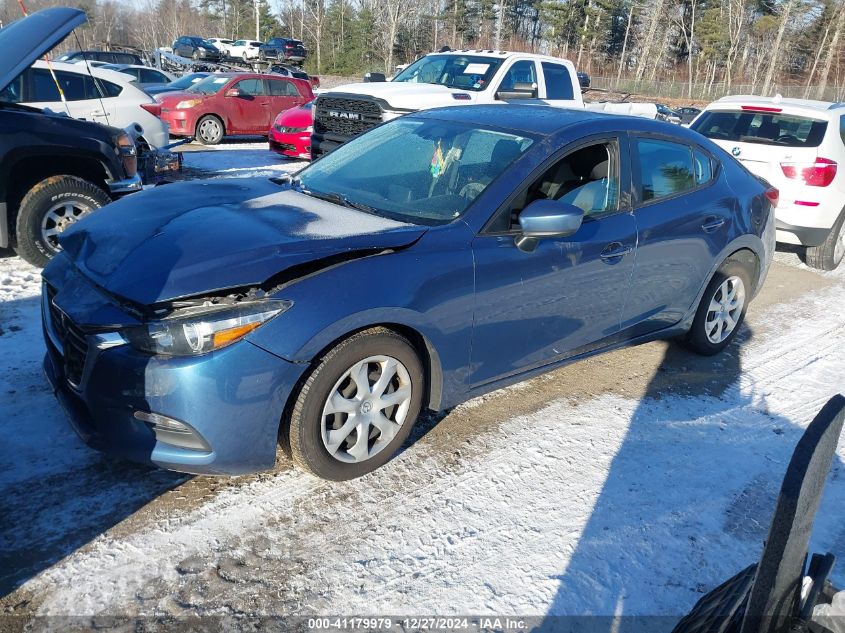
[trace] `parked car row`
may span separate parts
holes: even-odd
[[[253,60],[269,60],[302,66],[307,54],[307,50],[301,41],[296,39],[279,37],[273,38],[266,42],[255,40],[244,39],[234,40],[216,37],[207,39],[196,36],[184,36],[177,39],[173,44],[172,49],[175,54],[197,60],[224,61],[228,59],[246,62]]]

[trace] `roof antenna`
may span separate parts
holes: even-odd
[[[44,59],[55,85],[56,85],[61,100],[67,112],[68,116],[71,116],[70,110],[64,93],[58,81],[50,61],[45,53]],[[18,4],[25,18],[29,15],[23,3],[23,0],[18,0]]]

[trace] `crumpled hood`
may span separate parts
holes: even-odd
[[[348,252],[371,249],[398,248],[412,243],[426,231],[425,227],[398,222],[312,198],[266,179],[244,178],[185,182],[161,186],[123,198],[90,215],[64,232],[59,242],[81,272],[109,292],[139,304],[149,305],[236,287],[259,285],[289,267]]]
[[[332,89],[324,94],[328,97],[338,93],[369,95],[386,101],[392,108],[408,110],[417,110],[428,109],[440,106],[463,105],[469,105],[477,101],[477,93],[473,91],[447,87],[442,85],[410,82],[373,82],[342,85]],[[470,100],[456,100],[452,95],[459,93],[469,95]]]

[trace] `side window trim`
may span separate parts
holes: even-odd
[[[505,231],[491,231],[488,227],[494,225],[501,213],[510,213],[511,206],[516,199],[520,195],[549,169],[570,154],[590,146],[605,143],[615,149],[618,177],[618,192],[616,210],[604,214],[599,217],[585,217],[585,222],[601,220],[622,213],[628,213],[632,212],[631,186],[630,155],[632,144],[628,142],[628,138],[625,132],[602,134],[581,139],[566,146],[538,165],[531,172],[492,214],[479,231],[477,236],[512,236],[518,234],[518,230],[512,229]],[[622,157],[629,156],[627,161]]]
[[[631,210],[635,211],[655,204],[673,200],[681,196],[690,194],[712,186],[718,178],[721,172],[721,164],[710,151],[696,144],[663,134],[643,132],[628,133],[630,137],[629,150],[629,162],[631,170]],[[641,169],[637,147],[637,142],[641,139],[663,141],[687,146],[690,151],[690,155],[693,166],[695,161],[694,154],[695,149],[701,152],[710,159],[711,167],[711,178],[704,183],[698,184],[690,189],[646,201],[640,200]]]

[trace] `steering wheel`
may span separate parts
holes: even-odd
[[[776,142],[781,142],[796,143],[800,140],[795,136],[791,134],[784,134],[780,135],[776,138]]]
[[[484,183],[475,181],[467,183],[460,191],[459,194],[463,199],[472,200],[479,194],[483,191],[486,186]]]

